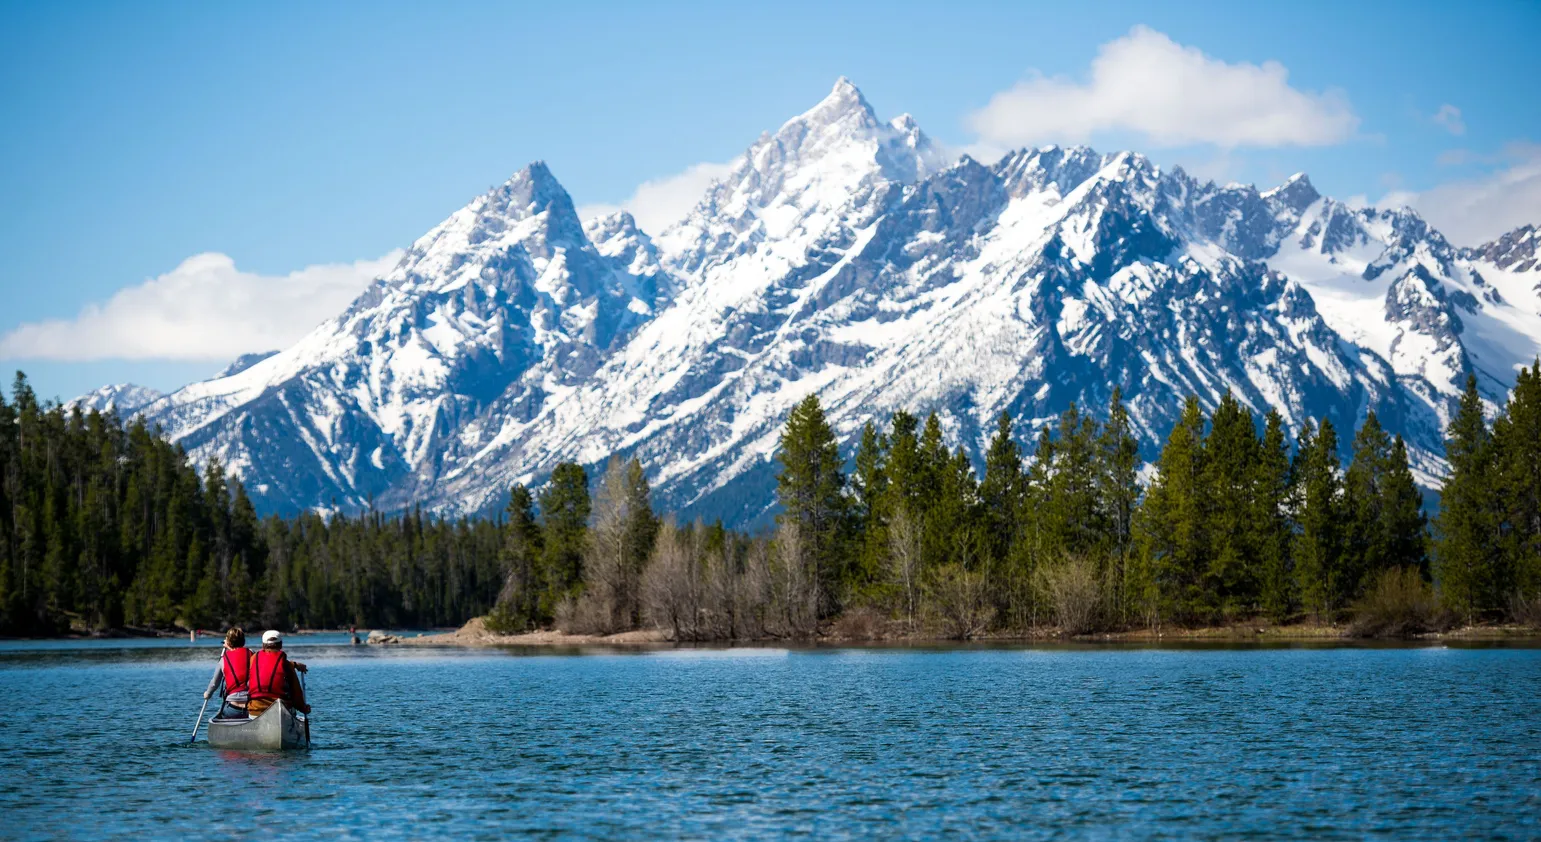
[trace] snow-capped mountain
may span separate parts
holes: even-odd
[[[81,412],[87,413],[93,410],[104,413],[115,410],[122,418],[127,418],[143,407],[163,397],[165,394],[155,389],[131,383],[123,383],[101,387],[66,403],[65,409],[79,408]]]
[[[1017,150],[992,165],[948,157],[906,116],[885,122],[844,78],[819,105],[757,140],[684,219],[651,238],[624,212],[581,224],[569,196],[538,162],[463,208],[414,244],[399,264],[343,313],[285,351],[162,398],[142,410],[203,459],[217,457],[238,470],[266,509],[423,505],[447,513],[496,508],[513,482],[540,482],[559,461],[600,462],[616,451],[640,457],[663,507],[745,523],[763,515],[771,501],[777,435],[790,405],[816,390],[842,435],[898,409],[939,412],[950,437],[978,455],[1002,409],[1031,424],[1051,419],[1073,401],[1100,412],[1115,385],[1122,388],[1148,455],[1154,455],[1190,391],[1212,406],[1227,389],[1259,412],[1276,407],[1293,426],[1320,415],[1349,430],[1371,409],[1412,443],[1417,469],[1433,484],[1442,471],[1440,429],[1467,371],[1476,371],[1489,398],[1500,399],[1516,367],[1541,351],[1541,277],[1534,229],[1522,229],[1480,249],[1456,249],[1413,212],[1355,208],[1320,195],[1303,175],[1271,190],[1204,183],[1129,152],[1105,155],[1080,147]]]

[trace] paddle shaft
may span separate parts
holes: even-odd
[[[309,705],[309,697],[305,679],[305,673],[297,673],[300,680],[302,694],[305,698],[307,706]],[[306,747],[308,748],[311,742],[310,733],[310,714],[306,712],[304,721],[305,725],[305,733]]]
[[[195,721],[195,726],[189,741],[190,743],[195,742],[198,732],[202,725],[203,717],[210,699],[206,696],[204,699],[198,715]],[[221,663],[217,665],[215,675],[218,676],[223,668],[223,658],[224,648],[222,645],[221,652]]]

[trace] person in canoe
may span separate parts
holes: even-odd
[[[223,696],[218,718],[241,718],[247,716],[248,693],[247,682],[250,664],[250,653],[246,646],[244,630],[235,626],[227,631],[223,644],[220,669],[213,677],[203,697],[208,701],[217,690]]]
[[[282,647],[282,634],[276,630],[267,630],[262,637],[262,647],[251,655],[248,676],[248,712],[251,717],[259,716],[279,700],[304,713],[310,712],[298,674],[308,672],[305,664],[289,660]]]

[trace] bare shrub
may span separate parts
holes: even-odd
[[[1441,606],[1434,590],[1415,569],[1393,568],[1382,572],[1367,592],[1353,607],[1354,618],[1349,628],[1349,634],[1359,637],[1405,637],[1415,634],[1440,630],[1448,627],[1448,616]]]
[[[1037,569],[1035,577],[1038,588],[1044,595],[1061,633],[1068,636],[1087,633],[1098,629],[1103,590],[1094,564],[1084,558],[1076,557]]]
[[[1527,597],[1522,594],[1516,593],[1510,599],[1510,615],[1515,623],[1537,629],[1541,629],[1541,593]]]
[[[860,641],[881,639],[886,636],[889,623],[884,613],[870,606],[863,605],[852,607],[841,614],[834,622],[831,630],[834,637],[844,640]]]
[[[983,573],[969,570],[961,564],[953,563],[936,568],[927,578],[926,589],[930,606],[934,609],[944,634],[953,639],[972,639],[985,631],[994,615],[994,607],[990,600],[986,578]]]
[[[651,561],[643,573],[641,581],[642,602],[644,618],[652,625],[669,630],[675,640],[696,640],[696,620],[702,608],[703,589],[698,567],[698,538],[691,529],[680,529],[671,518],[663,522],[658,532]]]
[[[749,546],[741,567],[730,577],[725,577],[723,583],[728,595],[731,617],[731,636],[737,639],[757,640],[770,636],[770,625],[773,619],[781,613],[775,606],[775,576],[770,543],[764,539],[758,539]]]
[[[647,553],[651,546],[654,522],[640,465],[634,459],[628,462],[612,456],[597,490],[583,554],[583,588],[571,618],[575,632],[606,634],[633,629],[640,619],[640,577]]]
[[[775,636],[798,637],[811,635],[817,628],[819,589],[809,558],[809,549],[797,521],[788,519],[777,529],[771,561],[773,602],[778,609],[776,620],[766,628]]]
[[[888,531],[888,578],[901,603],[900,610],[905,620],[908,631],[914,632],[921,588],[922,538],[920,527],[904,505],[900,505],[890,521]]]

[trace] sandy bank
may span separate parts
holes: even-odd
[[[575,635],[553,630],[541,630],[519,634],[498,634],[487,629],[484,618],[478,617],[473,619],[457,630],[445,633],[403,638],[392,645],[483,647],[481,646],[567,646],[656,645],[671,642],[663,630],[639,630],[610,635]]]

